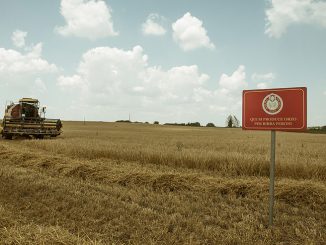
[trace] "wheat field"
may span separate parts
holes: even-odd
[[[141,124],[90,122],[64,122],[64,134],[54,139],[34,140],[20,139],[0,141],[0,244],[326,244],[326,135],[298,133],[277,132],[276,157],[275,208],[274,225],[272,229],[268,228],[268,204],[270,132],[244,131],[236,129],[170,126]]]

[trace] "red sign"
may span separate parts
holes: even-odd
[[[295,131],[304,131],[307,126],[307,88],[303,87],[296,88],[284,88],[270,89],[248,90],[243,91],[242,126],[243,129],[252,130],[272,130]]]

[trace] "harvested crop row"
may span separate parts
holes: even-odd
[[[261,132],[248,133],[235,129],[192,129],[180,127],[126,125],[108,123],[98,124],[94,123],[86,127],[82,125],[67,123],[65,135],[57,140],[31,141],[27,144],[23,141],[13,142],[18,147],[43,150],[45,154],[62,154],[70,158],[75,158],[81,160],[110,160],[134,162],[145,164],[152,164],[169,166],[173,168],[185,168],[209,172],[238,178],[240,176],[269,177],[269,136]],[[309,179],[326,181],[326,153],[324,146],[326,139],[325,135],[279,133],[277,144],[277,153],[276,176],[297,179]]]

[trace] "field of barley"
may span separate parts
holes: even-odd
[[[246,131],[238,129],[168,126],[143,124],[86,122],[64,122],[64,134],[56,138],[37,140],[20,139],[10,140],[0,139],[0,244],[326,244],[326,134],[316,134],[277,132],[276,157],[275,210],[274,228],[268,229],[268,207],[270,132]]]

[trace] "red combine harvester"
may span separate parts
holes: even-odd
[[[41,139],[47,136],[56,137],[62,133],[62,124],[60,119],[45,119],[45,107],[40,108],[40,104],[37,99],[27,98],[21,98],[17,104],[12,102],[6,106],[5,113],[2,123],[2,129],[1,133],[3,138],[7,139],[11,139],[16,136],[24,136],[37,138]]]

